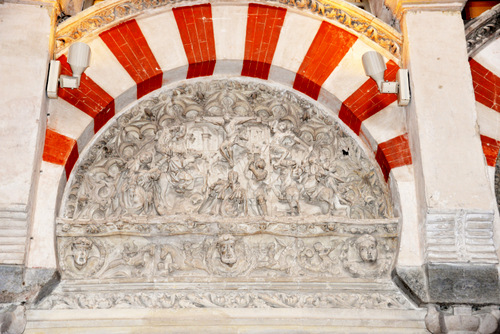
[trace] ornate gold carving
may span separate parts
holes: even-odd
[[[60,24],[56,32],[56,53],[61,53],[74,42],[107,29],[121,22],[135,17],[144,11],[154,9],[169,9],[181,3],[186,4],[191,0],[132,0],[118,0],[111,2],[104,2],[88,9]],[[343,1],[325,0],[270,0],[262,3],[276,4],[301,10],[305,10],[326,18],[345,28],[350,29],[379,45],[395,57],[400,59],[401,35],[395,30],[366,12]],[[217,4],[220,0],[212,0],[211,3]]]

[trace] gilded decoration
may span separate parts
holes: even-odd
[[[133,18],[147,10],[156,9],[170,9],[178,5],[184,5],[190,2],[186,0],[143,0],[139,1],[119,0],[94,6],[59,25],[55,35],[56,42],[55,53],[61,53],[73,43],[84,37],[101,32],[123,21]],[[272,0],[260,2],[289,7],[310,12],[332,21],[341,26],[367,38],[389,52],[389,53],[399,60],[402,42],[400,33],[368,13],[354,6],[339,0]],[[220,0],[213,0],[209,3],[218,4]]]

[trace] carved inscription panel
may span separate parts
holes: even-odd
[[[63,214],[63,218],[99,220],[128,216],[145,216],[149,217],[188,213],[193,214],[227,217],[328,215],[359,219],[392,218],[391,206],[386,185],[364,152],[333,118],[307,101],[290,92],[272,88],[256,83],[244,83],[236,81],[212,81],[186,84],[144,99],[119,117],[103,132],[78,165],[70,186]]]

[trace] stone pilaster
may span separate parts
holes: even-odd
[[[411,85],[412,100],[407,109],[408,126],[416,179],[416,189],[419,211],[419,235],[423,240],[422,247],[423,263],[397,265],[393,277],[418,303],[451,304],[499,304],[498,253],[494,243],[494,226],[495,198],[489,182],[477,127],[474,94],[468,60],[464,28],[460,13],[463,2],[435,1],[431,2],[399,1],[389,5],[401,20],[404,38],[403,57],[403,67],[409,68]],[[450,333],[454,331],[441,328],[432,331],[436,333]]]
[[[2,73],[0,80],[0,114],[2,121],[0,125],[0,154],[2,161],[0,172],[0,265],[22,265],[25,261],[25,257],[34,206],[33,198],[38,178],[46,119],[46,108],[45,85],[52,37],[54,3],[38,1],[30,2],[5,2],[0,5],[0,39],[2,46],[0,50],[0,73]]]

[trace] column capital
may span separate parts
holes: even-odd
[[[406,11],[461,11],[466,4],[467,0],[385,0],[384,3],[393,13],[396,18],[401,19]]]

